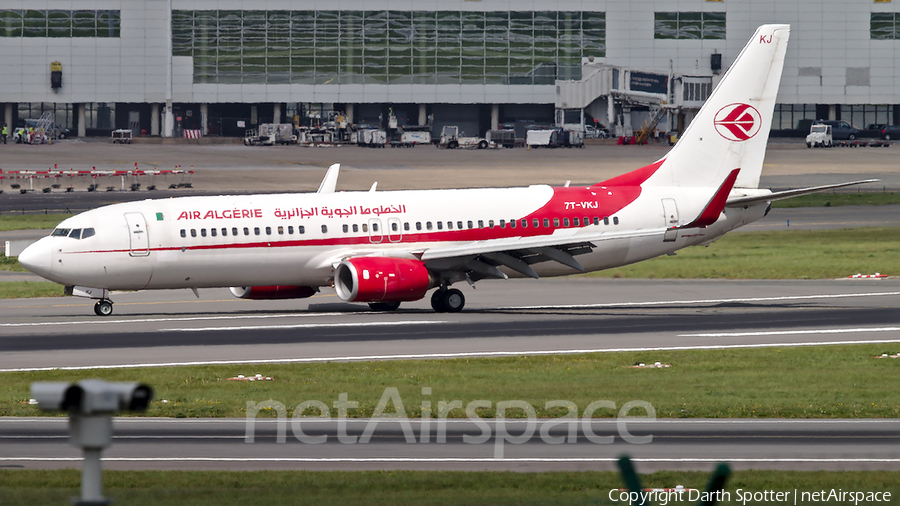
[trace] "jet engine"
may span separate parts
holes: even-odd
[[[314,287],[306,286],[279,286],[234,287],[230,287],[230,291],[236,297],[242,299],[263,300],[307,298],[317,293],[318,289]]]
[[[429,288],[436,286],[437,282],[429,273],[423,262],[415,259],[406,259],[386,257],[362,257],[348,259],[341,262],[336,269],[334,278],[336,292],[342,300],[350,302],[390,302],[413,301],[422,299]]]

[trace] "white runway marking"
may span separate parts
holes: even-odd
[[[324,458],[234,457],[105,457],[100,460],[107,462],[207,462],[240,463],[266,462],[275,463],[281,462],[286,463],[488,463],[492,462],[501,463],[574,463],[583,462],[587,463],[618,462],[620,458],[608,457],[586,458],[506,458],[502,459],[488,458],[415,458],[402,457],[366,458]],[[753,458],[727,458],[729,463],[900,463],[900,459],[878,458],[847,459],[833,458],[775,458],[771,459]],[[723,458],[630,458],[634,462],[659,463],[720,463]],[[0,457],[0,461],[11,462],[19,461],[36,462],[80,462],[84,460],[80,457]]]
[[[282,364],[363,361],[394,360],[420,360],[489,357],[529,356],[544,355],[559,355],[626,352],[667,351],[756,348],[791,347],[800,347],[830,345],[865,344],[886,344],[900,342],[899,339],[852,341],[825,341],[790,343],[686,346],[630,348],[610,348],[559,350],[543,350],[447,353],[378,355],[323,357],[287,359],[281,358],[250,360],[220,360],[106,365],[26,368],[0,369],[0,373],[7,372],[27,372],[57,370],[124,369],[160,367],[253,364]]]
[[[363,327],[392,326],[422,325],[454,323],[447,321],[429,321],[406,321],[372,322],[334,323],[309,324],[273,325],[221,327],[186,328],[164,329],[159,329],[158,332],[188,332],[211,331],[244,330],[261,330],[315,328]]]
[[[763,336],[786,335],[804,335],[827,334],[833,334],[859,332],[859,333],[874,332],[893,332],[900,331],[900,327],[882,327],[878,328],[857,328],[835,329],[822,329],[785,331],[759,331],[749,332],[715,333],[682,334],[677,337],[742,337]]]
[[[596,308],[636,307],[647,306],[701,304],[751,302],[771,302],[800,300],[833,299],[864,297],[900,296],[900,292],[876,292],[872,293],[833,294],[769,297],[738,298],[726,299],[706,299],[662,301],[632,302],[567,305],[520,306],[496,308],[497,309],[563,309]]]
[[[177,322],[221,320],[264,319],[297,317],[342,316],[368,314],[363,312],[358,313],[354,312],[347,312],[345,313],[299,313],[264,315],[239,315],[192,317],[157,318],[145,319],[119,320],[95,320],[73,321],[35,322],[9,323],[0,323],[0,328],[5,327],[25,327],[87,325],[150,323]]]

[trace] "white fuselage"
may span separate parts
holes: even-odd
[[[495,240],[542,236],[560,237],[560,242],[577,242],[579,237],[601,233],[602,240],[593,240],[593,251],[576,257],[586,271],[606,269],[662,255],[692,245],[712,241],[726,232],[764,216],[766,202],[745,208],[726,208],[717,221],[708,227],[672,230],[689,222],[707,205],[713,188],[599,186],[555,188],[541,185],[521,188],[253,195],[239,196],[183,197],[116,204],[85,212],[61,222],[54,234],[29,247],[29,268],[57,283],[120,290],[285,285],[321,287],[332,285],[335,267],[343,258],[367,256],[419,257],[433,247],[476,245]],[[532,266],[540,276],[566,275],[577,271],[560,263],[545,260]],[[93,235],[82,239],[71,237],[73,230],[93,229]],[[521,275],[502,267],[509,276]]]

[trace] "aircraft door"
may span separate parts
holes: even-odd
[[[381,243],[383,240],[383,231],[381,225],[381,220],[373,218],[368,220],[369,230],[369,238],[371,243]]]
[[[668,199],[662,199],[662,203],[664,214],[664,222],[666,229],[664,237],[664,242],[673,242],[677,239],[679,220],[677,206],[675,200],[666,198]]]
[[[124,214],[128,225],[130,246],[130,256],[137,257],[149,256],[149,239],[146,224],[144,217],[141,213],[133,212]]]
[[[388,238],[390,242],[395,243],[402,241],[402,235],[401,222],[399,218],[390,218],[387,220],[388,232]]]

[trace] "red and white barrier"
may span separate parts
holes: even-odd
[[[184,138],[189,139],[198,139],[202,137],[202,131],[198,129],[196,130],[184,130]]]
[[[865,279],[882,278],[886,278],[889,276],[884,274],[878,273],[873,274],[875,275],[863,275],[858,273],[858,274],[850,276],[848,276],[848,278],[853,279]]]

